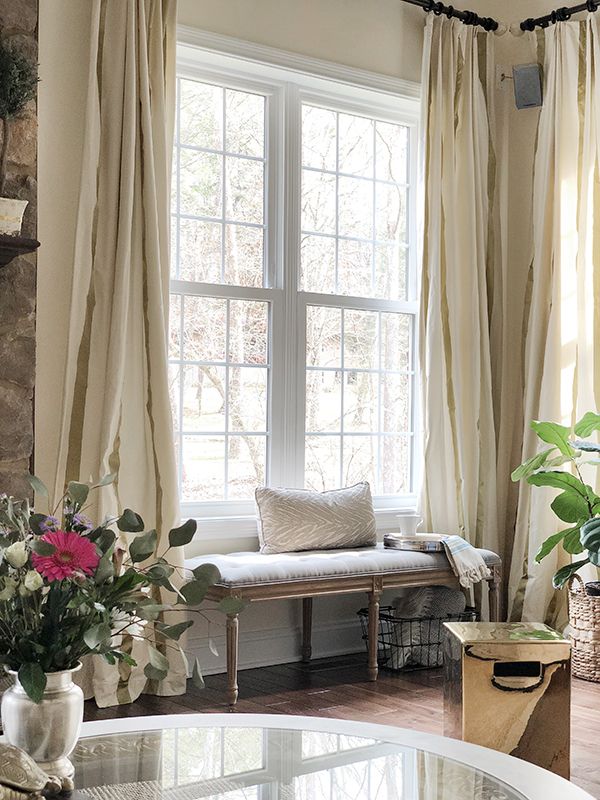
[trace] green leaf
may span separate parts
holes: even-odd
[[[168,658],[151,645],[148,645],[148,652],[149,662],[144,669],[144,673],[149,679],[156,680],[162,680],[167,676],[169,665]]]
[[[542,451],[524,462],[512,472],[511,477],[513,482],[519,481],[544,466],[550,454],[554,452],[556,448],[552,447]]]
[[[136,537],[133,539],[129,546],[129,552],[131,559],[134,563],[144,561],[155,552],[157,541],[157,534],[156,530],[151,530],[144,534]]]
[[[553,535],[544,541],[535,557],[535,561],[539,563],[564,539],[566,535],[570,533],[572,529],[567,529]]]
[[[76,504],[80,509],[85,503],[89,494],[89,485],[73,481],[70,481],[67,486],[67,494],[73,504]]]
[[[117,520],[118,529],[124,532],[129,532],[138,533],[144,531],[144,522],[140,515],[130,509],[125,509],[122,514]]]
[[[195,687],[201,689],[205,688],[205,684],[202,675],[200,664],[197,657],[194,662],[194,665],[192,673],[192,682]]]
[[[585,551],[582,542],[581,544],[580,530],[579,526],[568,532],[563,541],[563,547],[566,552],[572,555],[578,555]]]
[[[103,643],[110,639],[112,633],[110,626],[106,623],[99,623],[86,631],[83,635],[84,642],[91,651],[95,650]]]
[[[189,605],[199,605],[204,599],[209,587],[206,581],[202,580],[192,580],[181,587],[180,594],[183,598],[185,603]]]
[[[47,520],[47,515],[43,514],[35,513],[30,515],[29,520],[29,526],[34,535],[39,536],[43,535],[46,531],[40,526]]]
[[[42,700],[46,686],[46,676],[41,666],[37,663],[23,663],[18,671],[18,678],[20,683],[27,694],[34,703],[39,704]]]
[[[172,547],[179,547],[187,545],[192,541],[197,529],[197,522],[193,519],[189,519],[179,527],[170,530],[169,535],[169,545]]]
[[[531,427],[542,441],[546,442],[555,446],[565,455],[572,455],[573,451],[568,440],[571,433],[571,429],[553,422],[547,422],[531,421]]]
[[[112,552],[110,549],[102,556],[100,560],[94,576],[94,581],[97,586],[101,586],[113,578],[115,573],[112,558]]]
[[[206,563],[207,564],[202,564],[193,569],[193,574],[196,580],[205,581],[210,587],[216,583],[222,578],[219,569],[214,564]]]
[[[172,606],[168,604],[162,604],[150,602],[138,605],[136,611],[137,615],[143,619],[150,621],[155,621],[162,612],[172,610]]]
[[[553,578],[553,586],[557,589],[562,589],[574,573],[587,564],[590,563],[590,559],[586,559],[567,565],[557,571]]]
[[[232,597],[225,597],[219,602],[218,606],[219,610],[228,615],[234,615],[240,613],[246,606],[245,602],[238,598]]]
[[[193,625],[193,620],[186,620],[179,623],[171,625],[157,624],[156,628],[157,632],[166,637],[173,640],[178,641],[185,631]]]
[[[32,551],[41,556],[51,556],[56,550],[56,546],[49,542],[45,541],[41,539],[35,539],[30,542],[30,547]]]
[[[566,490],[571,489],[587,499],[587,490],[583,483],[577,478],[569,473],[561,471],[542,471],[528,477],[527,482],[532,485],[537,486],[543,486]]]
[[[574,429],[576,436],[586,437],[591,435],[595,431],[600,430],[600,415],[593,412],[587,412],[579,422],[575,425]]]
[[[93,484],[95,485],[91,488],[98,488],[110,485],[114,482],[117,476],[116,472],[105,475],[101,478],[97,484]]]
[[[563,492],[556,497],[550,505],[555,514],[563,521],[569,523],[574,523],[586,520],[589,516],[589,507],[587,501],[578,493],[570,489]]]
[[[174,568],[167,564],[157,563],[144,572],[146,577],[151,583],[156,583],[160,585],[173,574]]]
[[[38,494],[43,496],[48,497],[48,491],[45,485],[39,478],[34,475],[29,474],[27,477],[28,482],[34,491]]]

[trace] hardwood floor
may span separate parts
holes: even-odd
[[[242,671],[239,675],[240,697],[237,708],[238,713],[298,714],[363,721],[397,726],[441,734],[443,725],[442,682],[441,669],[399,674],[382,671],[376,684],[367,681],[363,654],[311,662],[310,666],[296,663]],[[600,738],[600,685],[574,679],[572,712],[572,781],[600,800],[600,760],[597,755]],[[190,685],[187,694],[179,697],[159,698],[146,695],[132,705],[99,710],[93,702],[86,703],[86,720],[143,715],[225,711],[225,675],[217,675],[206,678],[206,688],[200,691]]]

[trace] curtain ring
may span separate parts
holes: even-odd
[[[521,23],[521,29],[524,31],[534,31],[535,29],[535,20],[532,18],[528,18]],[[588,0],[588,2],[592,1],[594,0]]]
[[[434,7],[434,0],[428,0],[426,5],[424,6],[424,10],[428,13],[432,12]]]
[[[433,4],[432,12],[433,10],[434,15],[439,16],[441,16],[444,11],[444,7],[442,3],[441,2],[437,2]]]
[[[598,5],[596,1],[597,0],[587,0],[586,5],[588,12],[592,13],[596,11],[598,9]]]
[[[448,19],[449,19],[453,18],[454,14],[454,7],[451,5],[444,10],[444,12]]]

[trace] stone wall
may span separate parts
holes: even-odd
[[[35,333],[36,255],[30,254],[16,259],[0,271],[0,491],[17,496],[30,496],[30,491],[26,476],[30,469],[33,450],[33,401],[35,366]],[[36,103],[32,102],[22,117],[12,122],[5,195],[30,201],[25,213],[22,235],[36,239],[37,219],[37,119]],[[12,42],[37,63],[38,13],[38,0],[0,0],[0,34],[6,42]]]

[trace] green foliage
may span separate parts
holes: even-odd
[[[587,552],[587,557],[583,560],[569,564],[557,571],[553,579],[553,585],[557,588],[562,588],[579,568],[589,563],[600,566],[600,513],[600,499],[591,486],[584,482],[581,470],[584,465],[600,462],[585,460],[585,453],[600,452],[600,445],[594,442],[580,440],[574,437],[589,436],[600,429],[600,414],[588,411],[572,430],[556,423],[532,421],[531,427],[543,442],[552,445],[526,461],[512,472],[513,481],[525,479],[530,485],[557,489],[561,492],[551,501],[551,508],[559,519],[575,526],[551,535],[542,545],[536,556],[537,563],[547,556],[560,544],[570,556]],[[556,468],[567,464],[569,471],[563,471]]]
[[[22,53],[13,46],[0,41],[0,119],[7,120],[18,116],[24,109],[28,102],[35,98],[38,79],[37,72],[37,65],[33,63]]]
[[[199,605],[209,588],[220,576],[213,564],[201,565],[187,575],[156,552],[159,538],[156,530],[145,531],[142,517],[131,509],[94,527],[81,511],[91,490],[111,484],[115,477],[109,474],[94,485],[70,481],[62,500],[62,517],[35,512],[26,501],[0,495],[0,651],[2,663],[18,673],[23,687],[32,700],[40,703],[46,683],[46,674],[75,667],[82,657],[91,654],[101,655],[111,666],[121,662],[133,667],[137,664],[129,653],[131,640],[143,640],[148,643],[149,662],[143,670],[151,680],[163,680],[168,673],[168,649],[177,649],[186,660],[178,641],[193,623],[191,619],[165,623],[162,614],[182,611],[182,604]],[[66,541],[88,553],[90,561],[68,566],[67,572],[56,576],[57,551]],[[195,521],[189,520],[170,532],[168,551],[190,541],[196,529]],[[30,483],[40,498],[49,496],[40,480],[30,475]],[[116,524],[119,535],[110,527]]]

